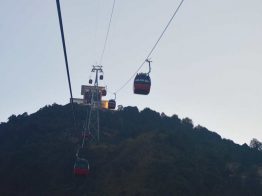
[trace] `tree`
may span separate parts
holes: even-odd
[[[182,124],[183,124],[189,127],[189,128],[193,128],[194,127],[193,122],[190,118],[187,117],[182,119]]]
[[[17,116],[13,114],[13,116],[12,114],[9,118],[8,116],[8,122],[12,122],[12,121],[16,120]]]
[[[256,149],[257,150],[262,151],[262,143],[258,140],[254,138],[250,141],[250,146],[252,149]]]

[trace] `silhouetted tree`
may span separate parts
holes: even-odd
[[[13,114],[13,116],[12,114],[9,118],[8,116],[8,122],[12,122],[12,121],[16,120],[16,115]]]
[[[262,143],[258,140],[254,138],[250,141],[250,147],[257,150],[262,151]]]
[[[193,128],[194,124],[193,126],[193,121],[189,118],[187,117],[182,119],[182,124],[183,124],[190,128]]]
[[[77,124],[79,128],[74,129],[74,124],[72,120],[71,105],[64,106],[53,104],[44,107],[37,112],[30,115],[24,114],[10,116],[8,122],[0,125],[0,195],[51,195],[167,195],[174,195],[185,196],[190,195],[213,196],[230,195],[245,196],[249,195],[260,196],[262,191],[261,181],[262,153],[245,145],[240,146],[227,139],[223,139],[217,134],[200,125],[195,127],[191,119],[187,118],[181,119],[176,115],[169,117],[147,108],[141,111],[136,107],[126,107],[119,111],[100,111],[101,139],[98,144],[89,144],[83,151],[83,155],[90,162],[90,176],[81,179],[72,176],[72,170],[78,145],[81,144],[82,126],[86,119],[86,113],[91,108],[75,104]],[[250,144],[252,148],[261,149],[261,142],[254,138]]]

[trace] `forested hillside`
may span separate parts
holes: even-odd
[[[77,128],[75,129],[73,125],[71,109],[70,105],[62,106],[55,104],[43,108],[31,115],[24,114],[16,116],[10,116],[9,121],[0,125],[0,195],[109,195],[169,195],[186,196],[190,195],[209,196],[260,196],[262,192],[262,152],[251,148],[245,144],[241,146],[236,144],[232,140],[222,139],[218,134],[200,126],[194,126],[189,118],[179,119],[177,115],[167,117],[149,109],[145,109],[139,112],[136,107],[127,107],[120,111],[100,111],[101,137],[100,143],[87,146],[84,153],[90,164],[90,175],[86,177],[74,177],[72,172],[76,151],[81,141],[81,134],[87,107],[75,105],[76,110]]]

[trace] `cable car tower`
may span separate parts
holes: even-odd
[[[103,80],[103,71],[102,66],[98,65],[93,65],[92,71],[90,72],[95,73],[95,77],[94,84],[90,86],[82,86],[82,93],[86,99],[86,105],[90,106],[89,110],[89,114],[87,116],[84,126],[83,139],[82,144],[82,148],[84,147],[85,141],[90,142],[99,142],[100,138],[100,134],[99,115],[99,110],[101,106],[101,99],[103,87],[99,87],[99,80]],[[93,83],[93,79],[89,79],[89,84]]]

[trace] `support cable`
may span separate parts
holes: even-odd
[[[115,91],[115,93],[117,93],[123,89],[135,76],[138,72],[140,70],[150,57],[156,48],[158,44],[162,38],[168,28],[176,15],[178,12],[184,1],[185,0],[181,0],[180,4],[178,6],[174,12],[172,16],[165,27],[161,34],[157,40],[148,54],[145,59],[142,63],[134,73],[120,88]]]
[[[114,12],[115,4],[116,0],[114,0],[113,3],[112,9],[111,11],[110,18],[108,26],[105,40],[102,52],[99,63],[100,66],[103,60],[104,55],[107,44],[109,34],[112,20],[112,17]]]
[[[58,0],[56,0],[57,9],[59,21],[60,28],[62,41],[64,54],[66,68],[68,81],[69,88],[70,94],[70,101],[72,109],[74,124],[76,130],[76,122],[75,111],[73,101],[73,96],[71,82],[70,78],[70,74],[68,62],[66,47],[64,34],[62,18],[61,10],[60,5],[60,1]]]

